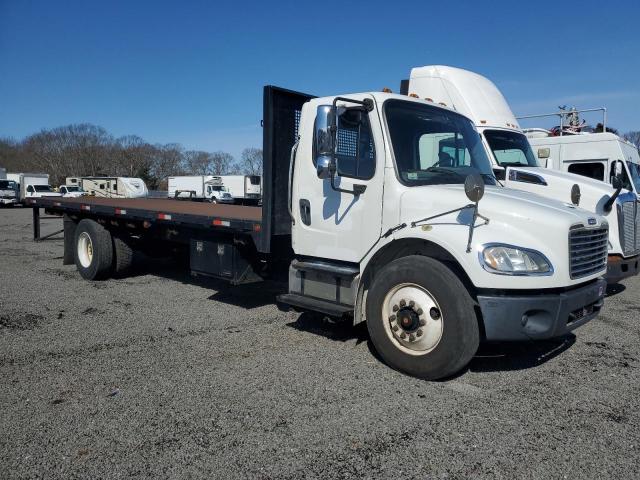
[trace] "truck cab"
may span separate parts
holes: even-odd
[[[405,83],[407,93],[416,95],[438,104],[449,106],[471,118],[481,135],[483,146],[491,162],[494,173],[501,184],[508,187],[540,195],[570,204],[576,204],[592,212],[606,217],[610,226],[607,279],[609,283],[615,283],[640,272],[640,217],[636,215],[637,207],[632,182],[627,177],[619,191],[613,187],[608,174],[599,181],[580,175],[566,165],[562,169],[554,152],[551,156],[557,160],[541,165],[539,157],[555,150],[543,146],[536,155],[504,97],[490,80],[476,73],[457,68],[437,65],[421,67],[412,69],[409,81]],[[592,156],[596,153],[585,145],[582,155]],[[578,161],[578,167],[586,168],[586,163]],[[612,173],[616,171],[613,164]]]
[[[16,182],[12,180],[0,179],[0,205],[4,206],[8,206],[13,205],[17,203],[18,193],[18,186]]]
[[[87,195],[81,187],[77,185],[62,185],[58,188],[58,192],[64,197],[70,198],[74,198],[81,197]]]
[[[476,346],[481,332],[486,340],[520,340],[553,337],[587,321],[600,310],[607,253],[608,221],[574,205],[498,186],[480,136],[470,119],[449,108],[420,99],[386,93],[369,93],[309,100],[302,109],[299,141],[292,154],[290,198],[294,259],[290,268],[290,292],[281,299],[289,304],[318,309],[353,310],[355,322],[366,321],[378,352],[390,363],[419,376],[429,375],[429,355],[435,364],[446,361],[435,354],[446,334],[442,319],[459,317],[452,312],[466,309],[465,322],[451,326],[455,332],[470,332],[467,340]],[[475,303],[479,310],[479,325],[469,319]],[[469,351],[459,352],[468,361]]]

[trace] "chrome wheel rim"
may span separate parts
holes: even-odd
[[[435,349],[442,339],[444,318],[442,311],[438,303],[430,292],[421,286],[413,283],[406,283],[395,286],[387,294],[382,305],[382,317],[386,333],[393,343],[403,352],[412,355],[424,355]]]

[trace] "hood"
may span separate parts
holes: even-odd
[[[501,223],[506,228],[520,228],[526,231],[540,228],[540,225],[557,228],[566,233],[571,226],[578,224],[585,226],[599,226],[605,219],[576,206],[526,192],[500,187],[486,186],[484,195],[479,204],[478,212],[489,218],[492,224]],[[410,222],[424,218],[425,210],[434,214],[455,209],[470,203],[465,194],[463,185],[440,185],[438,186],[412,187],[401,195],[401,222]],[[451,223],[455,218],[456,223],[469,224],[472,209],[461,211],[434,221]]]
[[[508,167],[505,183],[506,187],[533,193],[552,199],[556,199],[564,202],[571,203],[571,192],[573,185],[577,184],[580,188],[581,196],[579,206],[590,212],[605,216],[609,213],[604,211],[604,205],[615,191],[613,187],[607,183],[579,175],[540,167]],[[509,172],[518,172],[519,170],[542,180],[540,183],[532,183],[516,176],[515,177]],[[622,193],[629,192],[623,189]]]

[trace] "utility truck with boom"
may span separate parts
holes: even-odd
[[[170,252],[179,247],[188,252],[192,274],[226,279],[235,284],[260,281],[282,273],[288,276],[288,291],[277,297],[279,306],[366,322],[373,345],[388,365],[408,374],[432,380],[452,375],[470,362],[482,340],[537,340],[563,335],[597,316],[602,307],[605,284],[608,226],[604,218],[572,205],[497,186],[489,160],[472,121],[449,108],[406,96],[377,92],[318,98],[270,86],[264,89],[264,191],[262,207],[198,203],[166,199],[110,199],[92,198],[32,199],[36,223],[40,207],[65,216],[64,263],[74,263],[82,277],[91,280],[104,279],[129,267],[134,249]],[[428,146],[436,142],[453,143],[464,162],[444,165]]]
[[[635,193],[630,192],[632,185],[624,174],[622,161],[612,162],[610,184],[560,170],[559,162],[547,162],[547,168],[542,168],[503,95],[490,80],[478,74],[458,68],[437,65],[413,68],[409,80],[402,82],[401,93],[419,97],[430,103],[449,107],[471,119],[481,136],[481,144],[490,160],[495,174],[499,181],[507,187],[533,193],[581,207],[607,218],[609,224],[607,281],[614,283],[640,272],[640,211]],[[440,142],[437,154],[441,156],[438,166],[445,167],[466,163],[465,155],[451,142]],[[599,157],[597,153],[589,150],[589,145],[584,143],[582,155]],[[576,164],[585,166],[584,161]]]

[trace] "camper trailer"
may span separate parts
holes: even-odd
[[[67,177],[65,184],[69,186],[77,186],[90,196],[110,198],[133,198],[146,197],[148,194],[148,190],[144,181],[140,178],[128,177]]]

